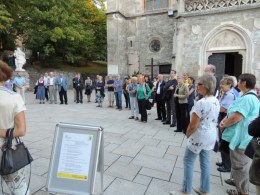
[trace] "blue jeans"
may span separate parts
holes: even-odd
[[[136,117],[134,118],[138,117],[139,113],[138,102],[136,97],[131,97],[130,95],[130,99],[131,113],[133,115],[130,115]]]
[[[200,162],[201,174],[200,183],[200,187],[201,191],[205,193],[209,193],[210,191],[210,151],[204,150],[203,150],[198,154],[193,153],[193,152],[186,147],[186,149],[185,154],[183,159],[184,167],[184,172],[183,187],[183,191],[187,193],[191,193],[192,189],[192,184],[194,168],[194,163],[196,159],[196,158],[199,154]]]
[[[122,109],[122,91],[118,91],[120,92],[114,92],[116,100],[116,105],[118,109]]]

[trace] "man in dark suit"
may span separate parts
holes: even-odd
[[[76,102],[76,86],[75,82],[76,84],[77,75],[77,73],[73,79],[72,78],[73,84],[73,88],[74,98],[74,102]]]
[[[165,85],[164,88],[164,99],[166,103],[167,112],[167,116],[166,121],[162,124],[167,125],[165,124],[170,124],[170,127],[175,127],[176,125],[176,115],[175,104],[173,95],[175,91],[176,87],[178,84],[177,80],[175,79],[176,73],[175,69],[170,72],[169,79]]]
[[[165,81],[163,79],[163,75],[159,74],[158,77],[158,81],[156,85],[155,91],[156,93],[155,97],[157,105],[157,116],[159,117],[154,120],[162,120],[164,123],[166,119],[166,115],[165,102],[163,99],[163,89],[165,85]]]
[[[76,103],[83,103],[82,88],[83,90],[83,82],[81,76],[81,75],[82,74],[78,73],[75,80],[76,96]]]

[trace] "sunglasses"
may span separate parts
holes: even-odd
[[[196,84],[199,86],[203,85],[203,84],[199,82],[199,83]]]

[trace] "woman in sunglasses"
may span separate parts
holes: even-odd
[[[198,93],[204,96],[193,107],[191,111],[191,120],[187,129],[186,135],[188,139],[186,148],[183,160],[184,166],[184,175],[182,189],[180,192],[170,192],[170,194],[190,194],[192,191],[192,184],[194,168],[194,163],[198,155],[200,159],[201,175],[200,182],[201,184],[199,188],[194,189],[196,193],[201,194],[206,194],[210,192],[210,152],[214,147],[216,141],[217,135],[217,124],[220,107],[218,99],[214,95],[216,84],[216,78],[211,75],[204,75],[198,79],[197,87]]]

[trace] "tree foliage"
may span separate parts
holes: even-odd
[[[20,35],[24,35],[26,38],[25,44],[26,48],[30,49],[35,53],[39,52],[44,54],[48,57],[60,57],[65,61],[72,63],[78,62],[85,59],[89,60],[96,59],[105,58],[106,54],[106,19],[105,12],[102,6],[97,7],[93,0],[50,0],[46,1],[36,0],[13,0],[13,4],[8,1],[0,0],[3,1],[0,7],[0,24],[4,24],[5,28],[8,28],[11,24],[15,31],[11,34]],[[103,0],[98,0],[96,3],[103,5]],[[4,16],[7,18],[5,23],[1,22]],[[8,20],[10,16],[13,16]]]

